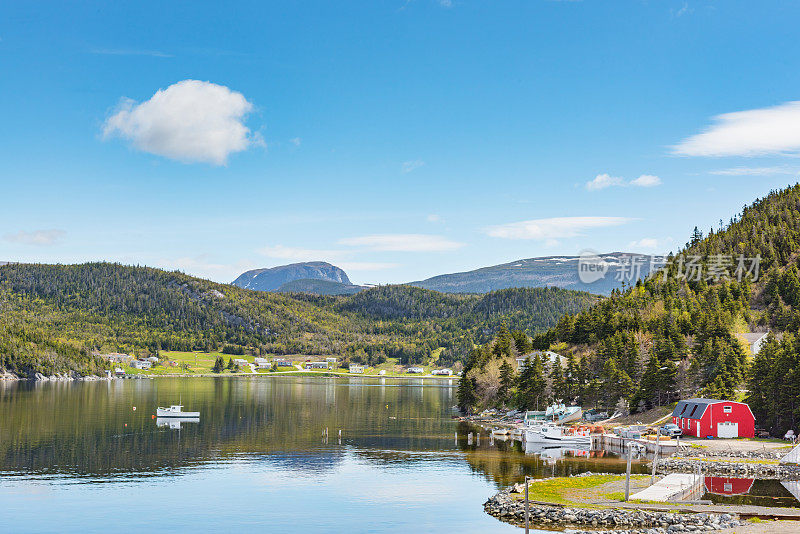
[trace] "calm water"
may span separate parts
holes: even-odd
[[[483,513],[482,503],[501,486],[520,481],[525,475],[542,476],[590,471],[622,471],[625,465],[613,458],[566,457],[555,461],[522,451],[517,443],[493,442],[484,434],[478,444],[467,445],[466,432],[472,429],[451,419],[456,389],[446,381],[429,383],[359,378],[345,379],[259,378],[123,380],[97,383],[17,383],[0,385],[0,490],[4,532],[79,532],[165,530],[176,532],[201,532],[232,529],[242,532],[444,532],[520,532]],[[177,403],[181,398],[186,410],[201,411],[200,423],[182,423],[179,429],[160,426],[152,417],[157,406]],[[321,433],[327,426],[330,438],[325,441]]]

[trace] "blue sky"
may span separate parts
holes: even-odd
[[[364,2],[5,2],[0,7],[0,260],[68,263],[101,259],[176,269],[227,283],[245,269],[316,259],[342,265],[357,283],[403,282],[540,255],[577,254],[580,250],[658,252],[676,249],[696,224],[706,230],[756,198],[795,181],[800,165],[800,58],[795,30],[800,8],[789,2],[680,1],[616,2],[383,0]]]

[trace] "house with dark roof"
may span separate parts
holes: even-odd
[[[710,399],[694,398],[678,402],[672,414],[672,421],[681,428],[683,435],[694,436],[700,438],[721,438],[754,437],[755,423],[755,418],[747,403]]]

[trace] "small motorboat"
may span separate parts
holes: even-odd
[[[200,418],[200,412],[190,412],[182,411],[183,405],[173,405],[167,408],[162,407],[158,407],[156,416],[159,418]]]
[[[525,441],[531,443],[544,443],[556,445],[590,447],[591,445],[591,434],[587,431],[581,431],[572,433],[566,432],[564,428],[560,426],[551,424],[534,424],[526,426]]]

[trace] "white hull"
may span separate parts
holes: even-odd
[[[159,418],[200,418],[200,412],[186,412],[181,410],[183,406],[176,405],[168,408],[158,407],[156,415]]]
[[[543,426],[533,425],[525,428],[525,439],[526,443],[530,443],[541,444],[551,446],[561,446],[566,447],[573,446],[582,448],[587,447],[591,447],[591,436],[587,435],[564,434],[561,427],[548,425]]]

